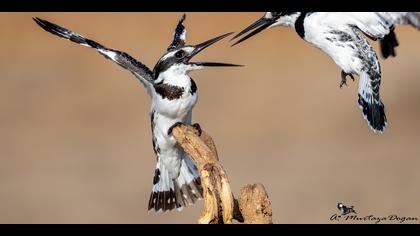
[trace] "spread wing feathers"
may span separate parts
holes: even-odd
[[[95,49],[101,54],[107,58],[115,62],[122,67],[128,70],[135,75],[146,88],[150,96],[153,82],[153,74],[149,68],[126,53],[108,48],[94,41],[60,26],[45,20],[38,18],[33,18],[36,23],[46,31],[58,36],[69,40],[87,47],[90,47]]]
[[[184,46],[186,42],[186,30],[183,24],[184,21],[187,15],[183,14],[177,25],[176,29],[175,30],[172,43],[170,45],[167,50],[168,51]]]
[[[359,105],[362,110],[364,118],[366,119],[370,128],[375,132],[383,132],[385,129],[387,124],[387,120],[385,112],[385,108],[381,100],[380,96],[381,74],[381,70],[379,62],[375,52],[371,45],[367,42],[365,38],[361,37],[360,33],[354,29],[354,35],[357,47],[357,51],[355,54],[359,60],[360,66],[358,71],[360,79],[359,82],[359,88],[358,101]]]
[[[148,211],[163,212],[170,211],[174,209],[180,211],[185,207],[193,204],[202,199],[203,195],[203,191],[198,171],[193,162],[188,158],[183,158],[179,167],[179,176],[173,179],[170,175],[168,168],[174,168],[165,165],[159,158],[155,171],[155,174],[153,180],[153,187],[150,195],[148,207]]]

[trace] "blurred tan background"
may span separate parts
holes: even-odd
[[[353,205],[360,215],[382,215],[395,214],[420,218],[420,77],[420,32],[410,26],[399,26],[396,30],[400,44],[397,58],[381,60],[383,75],[381,91],[390,125],[383,135],[375,134],[368,128],[357,105],[357,82],[348,81],[349,86],[339,90],[340,70],[326,55],[302,41],[292,29],[280,28],[268,30],[234,48],[225,40],[205,50],[195,60],[223,61],[247,65],[242,68],[211,68],[191,73],[198,85],[200,97],[192,118],[213,136],[235,193],[246,183],[262,182],[266,187],[273,205],[275,223],[329,223],[330,215],[337,213],[336,202]],[[109,47],[125,51],[152,68],[172,40],[172,34],[181,13],[1,13],[0,66],[0,223],[195,223],[203,202],[180,212],[162,214],[146,213],[155,165],[149,120],[150,100],[143,88],[130,73],[100,56],[95,51],[64,40],[45,32],[32,21],[31,17],[38,16],[90,37]],[[188,43],[195,44],[230,31],[239,31],[260,17],[263,13],[188,13],[186,22]]]

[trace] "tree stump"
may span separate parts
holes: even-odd
[[[247,185],[241,188],[239,201],[235,199],[230,186],[227,174],[220,162],[215,144],[212,138],[197,125],[192,126],[181,124],[173,128],[172,134],[178,143],[191,158],[195,163],[199,171],[201,182],[203,188],[204,208],[197,222],[201,224],[213,224],[224,223],[231,224],[233,219],[245,223],[268,224],[272,224],[272,214],[271,203],[264,187],[261,183],[251,185]]]

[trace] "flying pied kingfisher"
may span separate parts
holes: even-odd
[[[210,62],[190,62],[190,59],[204,49],[233,33],[228,33],[196,45],[186,45],[186,30],[183,24],[185,13],[177,25],[172,42],[163,55],[158,61],[152,71],[146,66],[126,53],[108,48],[86,37],[50,22],[34,17],[35,22],[46,31],[84,46],[94,48],[101,54],[131,72],[145,87],[152,100],[151,115],[152,140],[154,151],[157,157],[157,162],[154,174],[152,192],[150,196],[148,207],[149,211],[163,212],[175,209],[179,210],[188,205],[194,204],[197,200],[202,198],[202,189],[199,174],[195,165],[185,152],[179,147],[171,133],[173,127],[180,123],[191,124],[192,116],[192,110],[196,103],[198,98],[197,86],[189,75],[190,71],[201,69],[205,67],[224,66],[239,66],[234,64]]]
[[[231,46],[240,43],[266,29],[278,26],[284,26],[293,28],[301,38],[315,47],[320,49],[331,57],[336,64],[342,69],[340,88],[346,83],[346,77],[349,76],[354,80],[353,73],[359,76],[359,86],[358,103],[363,112],[363,115],[371,129],[376,132],[383,132],[387,124],[387,119],[385,113],[385,109],[379,94],[381,79],[381,70],[375,51],[362,34],[374,40],[380,40],[381,51],[384,58],[391,56],[395,56],[395,48],[398,44],[394,30],[395,24],[410,24],[420,29],[420,12],[266,12],[264,16],[232,38],[235,39],[244,34],[252,30],[249,34],[240,39]]]

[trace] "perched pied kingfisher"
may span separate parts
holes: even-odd
[[[383,132],[387,123],[387,119],[385,113],[385,109],[379,94],[381,79],[381,71],[379,62],[375,52],[372,47],[363,36],[363,34],[374,40],[380,40],[382,55],[386,58],[389,56],[395,56],[395,47],[399,45],[394,32],[394,25],[399,24],[410,24],[420,29],[420,12],[267,12],[264,16],[235,36],[234,39],[252,30],[253,31],[236,42],[232,46],[240,43],[266,29],[278,26],[283,26],[292,27],[302,39],[329,55],[342,70],[340,88],[346,83],[346,77],[349,76],[354,80],[353,73],[360,77],[359,88],[358,103],[363,112],[364,117],[373,131]]]
[[[197,70],[207,66],[239,66],[233,64],[210,62],[190,62],[190,59],[204,49],[216,42],[232,34],[228,33],[196,45],[186,45],[186,30],[183,24],[185,17],[184,13],[176,28],[172,42],[164,54],[155,65],[153,71],[126,53],[108,48],[90,39],[50,22],[34,17],[35,22],[45,30],[51,33],[79,44],[96,49],[101,54],[131,72],[145,87],[152,100],[151,113],[152,142],[157,159],[157,163],[153,180],[153,187],[148,206],[149,211],[163,212],[174,209],[181,210],[185,206],[193,204],[202,197],[202,189],[198,171],[195,165],[187,155],[177,144],[171,133],[173,127],[180,123],[191,124],[192,116],[192,110],[198,99],[198,93],[196,84],[188,74],[191,70]]]

